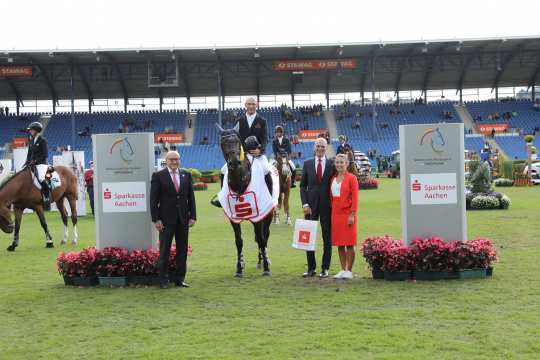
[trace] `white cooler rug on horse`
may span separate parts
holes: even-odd
[[[278,204],[279,192],[279,177],[276,168],[268,164],[267,158],[255,158],[251,166],[251,181],[246,190],[243,194],[238,194],[230,190],[228,186],[228,174],[226,170],[224,174],[223,186],[218,195],[218,198],[225,214],[232,222],[237,223],[247,220],[256,223],[265,218]],[[265,179],[265,174],[269,171],[272,178],[273,187],[271,195],[268,189]]]
[[[55,170],[51,175],[51,182],[50,180],[51,186],[51,191],[60,186],[61,186],[61,179],[59,175]],[[33,175],[33,180],[34,186],[36,186],[40,191],[41,189],[41,185],[39,181],[35,175]]]

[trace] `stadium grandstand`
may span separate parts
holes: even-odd
[[[352,146],[375,157],[390,155],[399,148],[398,127],[403,124],[461,122],[465,125],[465,147],[472,152],[480,152],[487,142],[511,159],[526,159],[524,135],[538,133],[540,125],[540,98],[536,94],[540,73],[540,37],[515,37],[508,38],[464,39],[406,42],[209,48],[173,48],[25,51],[1,51],[0,59],[0,158],[10,158],[16,138],[25,137],[24,129],[29,122],[42,119],[51,156],[66,149],[84,150],[87,164],[92,158],[91,134],[142,131],[174,135],[172,142],[156,141],[155,152],[157,162],[165,149],[177,148],[183,157],[183,166],[206,170],[220,168],[222,160],[215,123],[231,127],[243,110],[242,103],[248,95],[256,97],[259,103],[259,113],[268,120],[269,137],[273,136],[273,128],[280,124],[294,141],[295,160],[299,165],[311,154],[312,144],[301,136],[306,131],[328,132],[334,149],[339,135],[346,135]],[[270,141],[266,153],[272,153]]]

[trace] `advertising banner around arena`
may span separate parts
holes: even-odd
[[[506,123],[502,123],[500,124],[479,124],[478,127],[479,132],[483,134],[491,134],[494,129],[496,133],[500,132],[503,132],[508,129],[508,124]]]
[[[14,137],[12,140],[13,149],[14,148],[22,148],[26,147],[28,142],[28,138],[26,137]]]
[[[124,133],[122,134],[101,134],[92,136],[94,167],[94,195],[96,226],[96,247],[101,248],[111,246],[120,246],[132,249],[147,249],[153,247],[156,242],[156,232],[151,221],[149,201],[151,175],[154,171],[155,160],[154,155],[154,133]]]
[[[32,75],[32,66],[17,66],[3,65],[5,66],[0,66],[0,77],[31,77]]]
[[[17,172],[21,170],[25,164],[28,152],[28,147],[23,147],[25,148],[17,148],[13,149],[13,158],[14,170]]]
[[[294,59],[296,60],[284,60],[274,61],[273,68],[276,71],[311,71],[334,70],[340,69],[343,70],[351,70],[357,68],[357,61],[354,59],[312,59],[300,60]]]
[[[61,161],[61,165],[67,166],[72,170],[75,175],[77,179],[78,195],[77,206],[77,216],[86,216],[86,203],[87,195],[85,183],[84,178],[84,174],[85,156],[84,151],[66,151],[62,153]],[[68,210],[68,214],[71,215],[69,207],[66,199],[66,209]]]
[[[422,124],[420,125],[403,125],[399,126],[400,144],[401,204],[402,226],[402,238],[407,245],[416,238],[420,237],[439,236],[447,240],[467,240],[467,227],[465,211],[464,150],[464,124]]]
[[[154,139],[155,143],[183,143],[184,141],[184,134],[182,133],[155,133],[154,135]]]
[[[317,130],[300,130],[298,134],[298,137],[300,141],[315,141],[320,135],[321,134],[326,132],[328,130],[324,129],[319,129]]]
[[[12,173],[12,160],[10,159],[0,159],[0,182],[1,184],[3,180]]]

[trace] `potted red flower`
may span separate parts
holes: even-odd
[[[451,255],[456,272],[459,278],[483,278],[487,276],[488,269],[490,269],[490,276],[492,271],[492,263],[497,260],[496,252],[490,239],[477,239],[465,242],[459,241],[452,243]]]
[[[57,258],[57,268],[60,274],[63,276],[65,285],[82,286],[92,286],[97,285],[96,268],[95,263],[96,255],[96,251],[94,247],[81,250],[80,252],[70,252],[66,253],[62,251]]]
[[[157,264],[159,257],[159,251],[152,249],[146,250],[135,250],[129,253],[126,264],[128,277],[128,284],[137,285],[159,285],[159,278],[157,268]]]
[[[388,247],[393,246],[396,241],[389,235],[369,237],[363,242],[362,247],[363,256],[371,269],[372,273],[373,279],[384,279],[384,273],[382,269],[385,257],[387,253]]]
[[[401,241],[394,244],[387,246],[386,255],[383,264],[384,276],[385,280],[394,281],[399,281],[410,280],[412,272],[415,266],[415,263],[411,249],[404,245]]]
[[[439,280],[446,279],[450,276],[450,272],[453,268],[450,252],[451,246],[443,241],[443,239],[434,236],[434,237],[424,239],[420,238],[413,240],[411,244],[411,249],[416,266],[414,273],[415,280]]]
[[[127,283],[126,278],[128,265],[127,267],[129,253],[126,248],[114,247],[107,247],[96,252],[96,269],[98,276],[100,286],[126,286]]]

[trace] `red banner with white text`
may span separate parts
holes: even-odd
[[[308,60],[293,60],[286,60],[274,61],[273,66],[274,71],[304,71],[313,70],[317,71],[326,70],[336,70],[339,68],[342,70],[351,70],[357,68],[357,61],[354,59],[330,59]]]
[[[184,134],[182,133],[154,133],[155,143],[183,143],[184,141]]]
[[[503,123],[501,124],[479,124],[478,127],[479,132],[483,134],[491,134],[494,129],[496,133],[503,132],[508,129],[508,125],[507,123]]]
[[[0,77],[31,77],[32,75],[32,66],[0,66]]]

